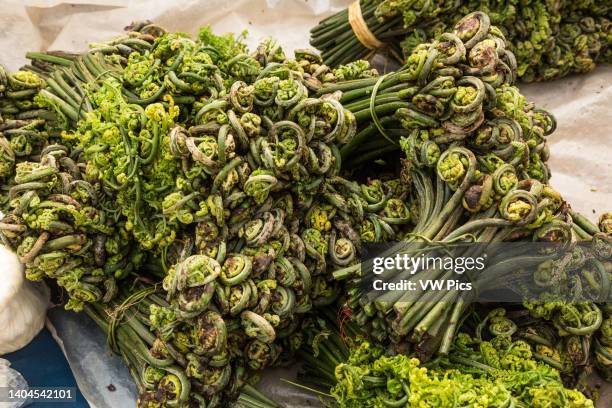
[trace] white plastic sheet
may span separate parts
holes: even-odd
[[[200,26],[210,24],[216,32],[239,32],[245,29],[249,31],[248,44],[253,47],[266,36],[275,36],[289,53],[296,48],[308,47],[309,29],[321,19],[347,6],[353,0],[183,0],[179,1],[149,0],[75,0],[68,2],[53,0],[14,1],[1,1],[0,19],[0,63],[14,70],[25,63],[24,51],[56,49],[78,51],[86,48],[88,42],[108,39],[120,34],[124,26],[135,20],[150,19],[170,30],[195,34]],[[575,208],[594,220],[607,209],[612,209],[612,188],[610,183],[612,148],[612,135],[609,127],[612,110],[612,66],[600,67],[590,75],[572,77],[543,84],[524,85],[521,90],[537,104],[552,111],[558,119],[558,129],[550,138],[552,183]],[[56,310],[50,316],[57,330],[57,337],[65,350],[80,387],[93,407],[134,407],[134,389],[117,358],[111,358],[103,337],[84,316],[69,315]],[[279,378],[293,379],[294,369],[269,372],[264,377],[260,387],[284,405],[294,407],[317,407],[317,398],[308,397],[295,388],[279,382]],[[112,393],[106,387],[112,382],[118,390]]]
[[[137,395],[136,387],[128,371],[121,358],[110,351],[105,333],[84,313],[76,313],[68,312],[59,307],[49,311],[47,326],[65,354],[80,390],[92,408],[134,408]]]

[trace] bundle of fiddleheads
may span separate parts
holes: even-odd
[[[266,39],[250,56],[238,38],[214,36],[205,28],[196,42],[183,35],[156,30],[156,38],[141,32],[95,46],[85,55],[31,54],[33,66],[50,84],[37,95],[42,105],[61,119],[62,144],[46,146],[39,162],[23,162],[18,169],[17,186],[12,191],[11,212],[3,219],[3,234],[21,255],[31,280],[49,276],[65,288],[71,298],[65,307],[78,310],[89,301],[88,312],[99,318],[118,307],[118,292],[133,300],[123,278],[142,274],[146,268],[163,278],[163,292],[140,301],[137,311],[129,308],[140,322],[136,328],[112,328],[124,345],[114,347],[141,377],[141,406],[184,404],[191,398],[185,377],[211,402],[236,397],[243,380],[231,381],[232,376],[287,361],[300,346],[299,320],[316,305],[327,304],[337,298],[336,287],[325,273],[331,265],[349,265],[357,261],[360,240],[380,240],[394,238],[410,220],[406,190],[397,179],[372,179],[361,185],[340,177],[340,147],[352,140],[356,126],[353,115],[332,96],[316,98],[308,95],[328,81],[374,75],[367,65],[353,65],[329,71],[317,55],[305,50],[296,51],[296,59],[288,59],[275,41]],[[167,343],[185,356],[171,356],[181,368],[161,373],[143,366],[145,362],[161,370],[171,357],[155,346]]]
[[[423,1],[361,0],[347,9],[325,19],[311,30],[311,44],[322,52],[323,60],[331,66],[342,64],[361,58],[368,58],[378,50],[402,63],[419,45],[449,30],[461,16],[476,10],[487,13],[508,42],[508,48],[517,56],[518,77],[527,82],[548,80],[574,73],[590,72],[598,62],[609,62],[611,57],[610,41],[611,31],[609,5],[595,1],[560,1],[553,4],[543,1],[530,2],[477,0],[461,1]]]
[[[308,339],[301,354],[305,361],[297,380],[302,384],[313,387],[312,391],[324,396],[323,400],[326,406],[349,407],[401,407],[420,406],[453,407],[459,402],[467,406],[526,407],[594,407],[593,402],[579,391],[564,386],[560,372],[549,365],[537,360],[535,350],[527,342],[516,335],[516,324],[505,316],[505,309],[497,309],[482,318],[476,317],[481,322],[472,330],[465,326],[452,344],[452,353],[447,357],[440,357],[426,364],[421,364],[418,359],[401,354],[395,355],[379,345],[355,336],[355,328],[345,322],[339,328],[332,312],[327,314],[327,318],[320,318],[309,322],[305,329]]]
[[[74,146],[64,132],[94,109],[90,96],[100,89],[102,80],[108,75],[114,75],[121,70],[121,52],[131,51],[118,47],[114,49],[96,49],[82,55],[59,52],[29,53],[33,64],[10,76],[11,89],[17,86],[24,88],[16,95],[10,90],[5,112],[10,115],[4,122],[4,135],[11,138],[9,143],[16,156],[14,175],[3,185],[7,190],[4,217],[0,223],[0,234],[4,243],[15,250],[26,267],[26,277],[31,280],[51,278],[68,293],[67,309],[81,310],[85,302],[108,302],[117,294],[119,281],[126,277],[144,261],[144,254],[130,242],[128,232],[112,197],[102,193],[104,189],[100,179],[87,176],[86,152]],[[138,38],[139,43],[150,45],[154,38],[147,33],[147,41]],[[145,34],[131,33],[128,43]]]
[[[474,13],[459,21],[454,32],[441,35],[437,41],[418,47],[403,70],[371,81],[369,87],[353,86],[353,81],[325,87],[319,92],[337,89],[345,90],[341,100],[360,95],[372,95],[362,111],[354,112],[358,122],[372,116],[375,122],[357,133],[361,145],[350,144],[342,150],[346,158],[362,157],[350,149],[380,142],[388,143],[380,151],[393,146],[381,138],[363,143],[369,137],[374,138],[384,124],[400,123],[408,134],[400,139],[407,158],[404,170],[411,185],[414,227],[403,241],[391,247],[388,253],[419,255],[430,241],[446,244],[467,240],[478,244],[506,241],[566,242],[572,238],[572,222],[567,206],[559,194],[546,184],[548,173],[545,163],[547,156],[544,136],[554,130],[554,117],[527,104],[513,84],[513,54],[504,50],[504,42],[482,13]],[[366,300],[358,286],[351,290],[348,303],[354,313],[352,318],[379,340],[389,338],[398,344],[407,339],[428,351],[448,352],[460,317],[468,302],[455,291],[404,293],[397,291],[376,294]],[[453,274],[441,268],[425,268],[417,278],[407,271],[387,270],[382,278],[391,281],[449,278]],[[486,281],[491,282],[511,271],[515,264],[501,257],[493,258],[495,272]],[[336,270],[333,277],[343,279],[368,269],[369,261]],[[396,90],[397,94],[407,95],[411,102],[405,102],[393,95],[388,101],[385,93],[377,93],[383,87]],[[461,62],[469,54],[469,66]],[[385,111],[389,116],[379,119]]]
[[[506,41],[497,27],[491,25],[487,14],[476,12],[466,16],[455,25],[453,31],[441,34],[432,42],[420,44],[408,57],[405,64],[399,71],[369,79],[340,82],[323,86],[319,93],[325,94],[339,90],[343,92],[340,102],[355,114],[359,129],[355,139],[340,151],[346,165],[351,167],[385,155],[401,148],[417,168],[434,167],[440,158],[449,147],[464,146],[478,157],[479,165],[489,174],[506,164],[512,165],[520,178],[535,178],[546,183],[550,175],[546,162],[549,155],[545,137],[555,129],[555,122],[551,115],[529,103],[514,85],[517,67],[514,55],[506,47]]]
[[[164,270],[171,266],[165,259],[174,240],[195,234],[196,247],[204,253],[243,237],[251,254],[279,252],[289,243],[288,227],[295,222],[294,206],[304,212],[327,178],[337,174],[339,167],[338,147],[351,140],[355,127],[353,117],[334,98],[308,98],[309,88],[321,86],[317,76],[326,73],[316,56],[305,51],[298,53],[299,60],[288,60],[274,41],[265,41],[253,55],[239,54],[247,48],[232,36],[215,37],[205,28],[198,43],[180,34],[166,33],[152,24],[141,25],[127,36],[95,46],[82,56],[62,53],[31,53],[32,69],[46,77],[48,88],[28,90],[40,104],[61,119],[55,127],[63,130],[61,144],[51,146],[42,159],[20,164],[18,185],[10,191],[14,210],[4,224],[20,223],[24,225],[2,225],[12,243],[32,262],[48,235],[80,232],[86,248],[93,248],[93,234],[112,235],[107,224],[119,225],[121,243],[96,238],[95,251],[127,255],[125,240],[132,235],[140,248],[161,257]],[[37,223],[38,202],[58,193],[74,196],[67,209],[45,209],[46,223]],[[83,207],[96,211],[96,218],[77,220],[75,213]],[[129,274],[129,268],[113,268],[97,280]],[[45,231],[55,221],[65,223],[62,231]],[[95,262],[114,265],[101,254]],[[56,266],[71,265],[58,258]],[[25,70],[22,76],[39,78]],[[22,222],[25,213],[34,220]],[[88,230],[82,223],[97,224]],[[224,249],[213,257],[225,257]],[[38,88],[46,84],[39,79]]]
[[[250,370],[235,358],[229,363],[229,350],[233,353],[242,351],[226,347],[227,332],[225,327],[221,327],[212,310],[192,322],[183,324],[179,327],[181,335],[175,338],[158,336],[150,326],[162,323],[154,320],[158,315],[149,316],[148,308],[166,304],[156,293],[156,286],[151,286],[134,292],[112,307],[103,307],[97,303],[88,304],[85,308],[86,313],[107,333],[110,346],[123,357],[137,386],[139,395],[137,407],[147,408],[173,406],[188,407],[213,407],[222,406],[271,408],[280,406],[252,386],[253,379]]]

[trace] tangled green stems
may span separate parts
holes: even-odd
[[[316,76],[324,73],[315,57],[302,51],[299,55],[304,61],[290,60],[277,47],[274,61],[266,62],[267,47],[275,45],[269,39],[253,54],[244,56],[240,70],[235,69],[236,60],[224,61],[244,45],[231,37],[215,37],[205,28],[197,42],[183,35],[172,33],[162,34],[145,51],[132,53],[122,71],[99,82],[88,95],[95,109],[87,113],[75,132],[65,135],[67,139],[77,141],[88,162],[87,177],[100,180],[121,206],[126,225],[142,247],[165,257],[169,248],[189,226],[203,222],[208,216],[217,217],[217,227],[223,227],[221,201],[229,196],[232,208],[242,207],[244,217],[253,208],[251,201],[262,206],[272,190],[282,190],[287,183],[292,183],[293,191],[305,201],[316,192],[325,176],[338,172],[339,163],[338,146],[351,140],[355,126],[353,117],[337,101],[309,98],[307,89],[318,85]]]

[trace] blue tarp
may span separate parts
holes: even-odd
[[[11,362],[11,367],[21,373],[30,387],[75,387],[77,391],[76,398],[76,402],[70,403],[36,402],[26,406],[30,408],[88,408],[89,406],[85,399],[77,387],[75,379],[62,351],[49,332],[45,327],[33,341],[24,348],[18,351],[1,357]]]

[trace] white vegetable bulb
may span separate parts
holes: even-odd
[[[0,355],[15,351],[27,345],[40,331],[44,325],[47,307],[49,303],[49,292],[44,284],[36,284],[25,280],[23,267],[18,260],[17,256],[0,244],[0,329]]]

